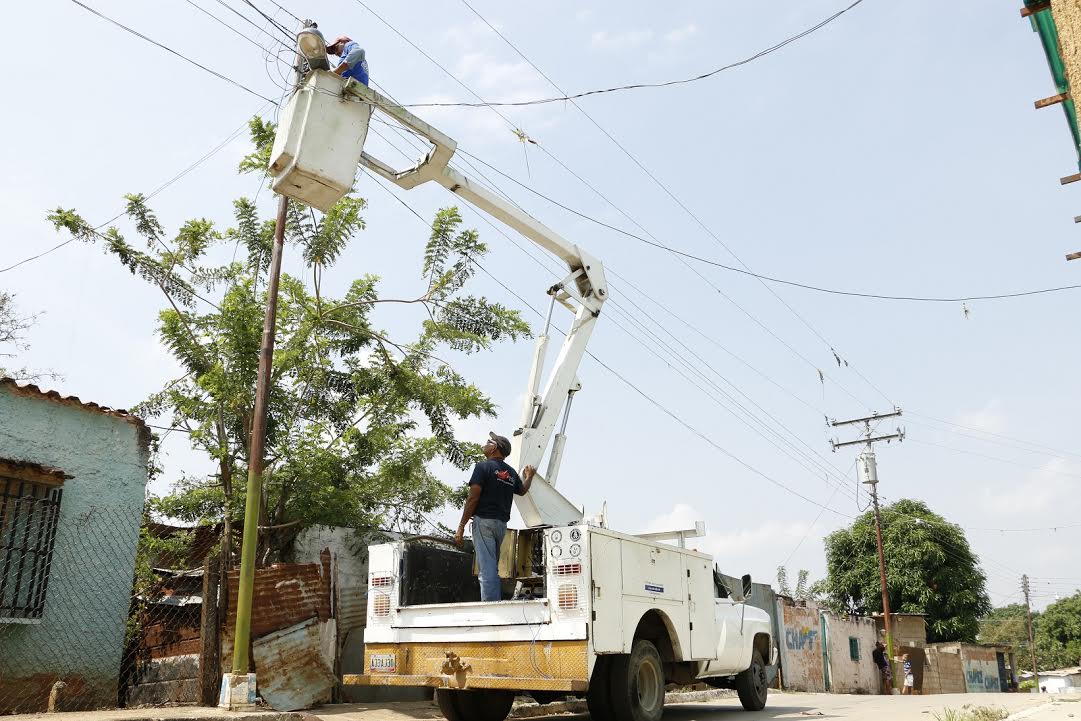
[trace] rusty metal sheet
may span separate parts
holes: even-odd
[[[321,627],[331,622],[321,622],[317,617],[254,640],[253,649],[258,681],[258,692],[270,706],[279,711],[292,711],[305,709],[330,700],[332,690],[337,680],[324,654],[323,647],[324,632]]]

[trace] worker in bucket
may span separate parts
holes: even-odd
[[[482,601],[501,601],[501,584],[498,572],[500,549],[509,520],[513,496],[528,494],[535,470],[532,466],[526,466],[520,475],[504,460],[511,452],[511,441],[491,431],[483,449],[486,460],[476,464],[469,482],[469,493],[455,538],[456,545],[462,546],[466,524],[472,519],[473,541],[477,560]]]
[[[367,87],[369,83],[369,73],[365,50],[349,37],[341,35],[334,42],[326,46],[327,53],[339,56],[341,60],[334,72],[342,77],[354,79]]]

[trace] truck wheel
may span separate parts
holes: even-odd
[[[442,714],[447,721],[468,721],[463,715],[457,704],[457,698],[462,692],[441,688],[435,689],[435,697],[439,708]]]
[[[589,683],[587,695],[587,704],[590,716],[593,721],[616,721],[611,700],[611,655],[598,655],[594,667]]]
[[[762,710],[766,704],[768,689],[766,673],[766,666],[758,650],[753,650],[750,667],[736,675],[735,686],[741,703],[744,709],[750,711]]]
[[[502,690],[486,689],[472,691],[462,691],[457,694],[455,705],[461,713],[461,721],[504,721],[512,708],[515,692]]]
[[[611,671],[611,689],[612,707],[619,721],[659,721],[663,712],[665,681],[661,657],[653,643],[643,638],[634,643],[631,654],[613,656]]]

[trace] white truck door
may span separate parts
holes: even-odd
[[[622,599],[623,587],[620,539],[593,532],[590,536],[590,559],[592,594],[591,635],[594,653],[619,653],[630,652],[623,647]]]
[[[709,561],[691,556],[684,556],[686,569],[687,595],[689,606],[690,644],[691,657],[696,660],[715,659],[717,654],[717,631],[714,604],[715,599],[712,568]]]

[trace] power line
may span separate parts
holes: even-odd
[[[1034,442],[983,429],[977,427],[956,423],[938,418],[914,412],[909,412],[909,414],[945,425],[952,426],[979,433],[1012,442],[1055,453],[1081,457],[1081,453],[1074,451],[1069,451],[1048,446]],[[956,433],[956,431],[947,431],[952,432]]]
[[[618,140],[587,113],[575,102],[574,106],[653,182],[673,201],[705,232],[742,266],[745,271],[751,273],[750,267],[719,237],[663,182]],[[840,364],[842,360],[832,344],[793,307],[770,287],[766,283],[763,278],[757,278],[763,287],[814,335],[826,345]],[[885,398],[891,405],[895,405],[889,397],[856,368],[851,369],[869,386]],[[852,6],[828,19],[808,32],[812,32],[826,24],[861,2],[857,0]],[[538,144],[542,151],[566,169],[565,165],[551,154],[545,147]],[[496,31],[521,57],[525,58],[524,54],[502,35]],[[545,75],[541,73],[556,89],[562,92],[558,86]],[[773,48],[784,47],[791,39]],[[467,4],[476,16],[481,16]],[[599,192],[589,184],[584,183],[594,191]],[[630,218],[627,214],[617,207],[624,216]],[[640,224],[635,223],[640,229],[645,230]],[[536,67],[527,57],[527,62]],[[606,202],[612,203],[605,198]]]
[[[567,94],[557,88],[563,94],[559,96],[518,101],[498,102],[434,102],[409,104],[405,107],[506,107],[527,106],[574,100],[585,97],[616,92],[650,88],[661,88],[692,83],[706,79],[728,70],[745,65],[775,52],[813,33],[831,23],[863,2],[863,0],[856,0],[853,3],[800,32],[745,58],[692,77],[653,83],[636,83],[590,90],[573,94]],[[464,3],[498,34],[503,37],[500,33],[467,3]]]
[[[677,256],[735,273],[755,278],[764,281],[827,294],[892,301],[943,303],[954,303],[967,301],[1004,299],[1081,289],[1081,284],[1044,288],[1018,292],[951,297],[877,294],[836,289],[771,276],[726,264],[719,261],[677,249],[662,242],[650,239],[601,220],[555,199],[523,183],[460,147],[458,151],[485,165],[512,182],[552,204],[576,216],[594,224]]]
[[[853,516],[833,509],[812,499],[760,470],[729,451],[698,429],[688,423],[679,415],[669,409],[655,398],[641,389],[623,375],[603,361],[592,351],[585,352],[595,362],[639,395],[686,429],[706,442],[716,450],[754,474],[811,504],[835,514],[851,519]],[[542,313],[478,262],[474,261],[478,268],[510,294],[540,317],[545,317]],[[377,183],[427,226],[428,224],[421,215],[382,183]]]
[[[151,199],[184,177],[232,142],[247,126],[248,121],[246,121],[217,145],[198,159],[157,187],[146,196],[145,200]],[[24,259],[4,268],[0,268],[0,273],[7,272],[24,264],[34,261],[66,246],[77,239],[71,238],[43,252]],[[122,211],[95,227],[96,231],[113,222],[126,213]],[[256,111],[256,115],[261,114],[266,107],[265,103],[260,109]]]
[[[271,103],[277,104],[275,101],[251,89],[239,82],[214,70],[151,38],[131,28],[85,4],[77,0],[69,0],[73,3],[94,15],[135,36],[154,45],[159,48],[212,75],[250,94]]]

